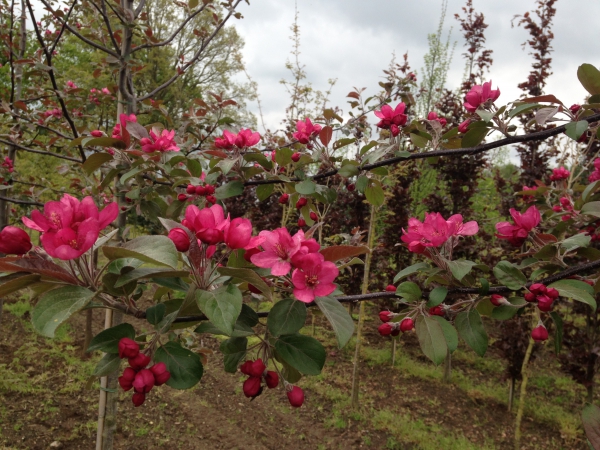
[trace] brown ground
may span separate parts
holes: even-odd
[[[454,385],[443,384],[438,381],[405,376],[390,366],[362,364],[363,410],[355,415],[333,403],[330,395],[323,395],[329,388],[349,392],[352,369],[349,352],[331,348],[323,379],[311,382],[314,389],[306,389],[306,401],[301,409],[291,409],[282,389],[270,390],[250,403],[241,392],[242,375],[225,374],[219,366],[218,341],[206,338],[204,345],[215,350],[205,367],[205,375],[197,387],[188,391],[177,391],[165,386],[153,389],[143,407],[133,408],[129,394],[121,392],[120,419],[114,448],[131,450],[162,449],[249,449],[418,449],[418,444],[403,441],[384,425],[376,427],[364,416],[383,408],[420,420],[434,432],[461,433],[479,448],[485,448],[486,439],[493,441],[498,449],[512,449],[512,427],[515,416],[506,412],[506,406],[478,396],[476,392],[466,393]],[[28,313],[21,319],[4,313],[0,341],[0,381],[0,449],[49,449],[52,442],[59,441],[62,449],[94,449],[98,389],[86,389],[81,373],[66,364],[66,359],[77,356],[81,350],[74,344],[82,339],[83,317],[71,321],[75,336],[71,342],[56,343],[34,335],[27,323]],[[523,449],[586,449],[582,440],[564,442],[555,424],[538,423],[526,417],[523,424]],[[18,380],[7,379],[6,368],[27,374],[32,392],[17,392]],[[375,321],[368,323],[367,346],[390,345],[375,333]],[[416,338],[409,338],[405,348],[417,358]],[[94,318],[94,332],[100,331],[103,313],[96,311]],[[467,376],[482,377],[486,375],[471,368],[464,368]],[[334,414],[344,414],[341,422],[334,424]]]

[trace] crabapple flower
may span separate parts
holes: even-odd
[[[493,90],[491,89],[492,81],[483,83],[483,85],[476,85],[472,87],[470,91],[466,94],[465,99],[464,106],[467,111],[471,113],[475,113],[479,106],[494,102],[499,97],[500,93],[500,89]]]
[[[566,179],[568,179],[570,175],[570,172],[562,166],[561,167],[553,169],[553,172],[549,179],[552,181],[558,181]]]
[[[136,374],[135,370],[129,367],[127,367],[124,371],[122,375],[118,379],[118,381],[123,390],[126,391],[130,390],[133,386],[133,382],[135,378]]]
[[[214,205],[208,208],[200,209],[194,205],[191,205],[186,208],[185,218],[182,224],[189,229],[204,243],[210,245],[214,245],[224,241],[224,231],[229,225],[229,218],[224,217],[223,208],[219,205]]]
[[[435,121],[439,122],[442,127],[445,127],[447,123],[447,121],[446,119],[442,117],[438,117],[437,113],[436,113],[432,111],[428,113],[427,120],[431,121]]]
[[[128,138],[129,134],[126,129],[126,124],[129,122],[137,122],[137,118],[135,114],[127,115],[122,113],[119,117],[119,122],[121,123],[114,125],[111,137],[115,139],[125,140],[125,134]]]
[[[476,221],[471,221],[464,224],[462,215],[458,214],[452,216],[446,221],[440,213],[425,213],[425,221],[421,222],[415,218],[410,218],[408,224],[408,231],[403,229],[402,241],[408,244],[409,251],[420,254],[424,252],[427,247],[438,247],[445,243],[450,237],[457,236],[470,236],[476,234],[479,229]]]
[[[541,216],[539,211],[536,206],[533,205],[528,208],[526,212],[522,214],[513,208],[510,209],[510,213],[513,218],[515,224],[513,225],[508,222],[500,222],[496,224],[496,230],[499,232],[495,235],[501,239],[507,239],[513,246],[518,246],[522,245],[531,230],[537,226],[541,220]]]
[[[291,258],[300,250],[302,238],[305,236],[298,233],[292,237],[286,227],[282,227],[272,231],[263,230],[258,235],[264,239],[261,245],[263,249],[262,252],[253,254],[250,258],[251,262],[257,266],[263,268],[270,268],[272,276],[280,276],[288,274],[292,267]]]
[[[547,330],[544,325],[540,323],[537,327],[532,330],[531,335],[532,339],[537,342],[542,342],[546,340],[547,340],[549,335]]]
[[[150,138],[142,138],[140,142],[143,151],[147,153],[160,152],[179,151],[180,149],[174,140],[175,130],[168,131],[167,129],[163,130],[159,136],[154,129],[150,131]]]
[[[259,142],[261,137],[258,132],[254,132],[250,129],[241,129],[238,133],[235,142],[236,147],[240,149],[247,147],[251,147],[255,145]]]
[[[233,148],[235,144],[235,142],[237,135],[227,130],[224,130],[223,137],[217,138],[214,141],[214,143],[217,148],[229,150]]]
[[[231,249],[238,249],[245,248],[250,243],[252,232],[252,225],[249,219],[242,218],[234,218],[224,232],[224,243]]]
[[[154,377],[154,381],[156,386],[160,386],[167,382],[170,378],[170,373],[167,369],[165,363],[159,362],[150,367],[149,369],[152,373]]]
[[[182,252],[187,252],[191,246],[190,239],[187,233],[183,229],[179,228],[174,228],[169,231],[168,236],[171,241],[175,244],[177,251]]]
[[[243,392],[245,396],[249,398],[253,398],[259,395],[261,390],[261,379],[258,377],[254,377],[250,376],[243,384]]]
[[[292,407],[301,407],[304,401],[304,394],[303,390],[299,387],[297,386],[293,386],[287,393],[288,399]]]
[[[32,247],[31,241],[29,235],[23,230],[17,227],[11,226],[6,226],[0,233],[0,253],[18,255],[22,255],[28,252]]]
[[[374,114],[381,120],[375,125],[378,127],[384,129],[390,129],[392,125],[399,127],[405,125],[407,120],[407,115],[404,113],[406,106],[404,102],[400,102],[393,110],[391,106],[386,104],[382,106],[381,110],[375,111],[374,110]]]
[[[139,344],[135,341],[129,338],[121,338],[118,344],[118,350],[120,359],[127,358],[132,358],[136,357],[139,353],[139,348],[140,350]]]
[[[68,88],[73,89],[77,89],[77,85],[73,82],[74,81],[68,80],[66,84]]]
[[[154,374],[148,369],[141,369],[135,376],[135,378],[132,384],[135,392],[144,394],[149,392],[154,387],[155,383]]]
[[[297,299],[306,303],[310,303],[317,297],[321,297],[329,295],[335,290],[336,286],[333,282],[338,275],[339,271],[335,264],[325,260],[322,254],[318,253],[309,253],[299,260],[294,261],[297,267],[292,274],[292,281],[294,285],[294,295]]]
[[[472,120],[468,119],[459,124],[458,128],[458,132],[463,134],[467,132],[468,130],[469,124],[470,126],[471,121]]]
[[[293,133],[293,137],[301,143],[304,144],[308,144],[311,138],[317,135],[321,130],[321,126],[318,124],[313,124],[309,118],[305,118],[305,121],[297,120],[296,127],[297,131]]]

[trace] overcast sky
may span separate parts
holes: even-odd
[[[331,97],[332,104],[348,110],[346,94],[354,87],[366,87],[369,94],[375,93],[394,51],[399,59],[408,51],[410,65],[419,74],[423,64],[423,56],[428,51],[427,35],[436,31],[440,18],[441,0],[297,0],[301,38],[301,61],[315,89],[325,89],[329,78],[338,78]],[[250,0],[250,6],[243,2],[240,10],[245,18],[234,23],[245,42],[244,59],[249,73],[258,84],[266,125],[274,131],[283,119],[288,99],[285,89],[279,82],[282,78],[290,79],[292,75],[284,68],[292,47],[290,27],[294,19],[294,0]],[[575,76],[578,65],[586,62],[598,66],[600,34],[597,27],[600,14],[600,2],[596,0],[559,0],[553,27],[555,37],[551,77],[545,91],[554,94],[566,104],[581,102],[586,94]],[[531,68],[532,57],[521,46],[529,36],[525,29],[510,26],[513,16],[534,10],[535,0],[474,0],[474,7],[485,14],[487,47],[493,50],[494,63],[489,77],[502,93],[496,104],[501,105],[517,98],[521,94],[516,85],[525,80]],[[449,0],[445,26],[446,33],[452,28],[450,39],[457,42],[447,86],[453,89],[461,83],[464,66],[462,56],[464,43],[454,13],[462,13],[463,0]],[[247,105],[253,112],[258,111],[255,103]]]

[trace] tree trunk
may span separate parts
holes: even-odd
[[[513,403],[514,399],[514,391],[516,380],[512,376],[509,380],[509,386],[508,407],[508,412],[511,412],[512,410]]]

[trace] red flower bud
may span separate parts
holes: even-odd
[[[132,397],[132,401],[135,407],[139,407],[140,406],[144,403],[145,399],[145,394],[143,393],[134,393]]]
[[[137,353],[139,354],[132,358],[128,358],[128,362],[131,367],[136,370],[140,370],[145,368],[149,363],[150,361],[150,357],[142,353]]]
[[[353,184],[348,184],[347,186],[347,190],[351,192],[353,192],[355,189],[355,185]]]
[[[499,306],[507,303],[508,302],[506,298],[505,297],[498,294],[492,294],[490,299],[491,303],[495,306]]]
[[[136,393],[147,393],[155,386],[155,381],[153,373],[148,369],[141,369],[135,376],[133,383],[133,387]]]
[[[297,386],[293,386],[291,390],[287,392],[288,399],[292,407],[301,407],[304,401],[304,393],[302,389]]]
[[[533,293],[529,292],[524,295],[525,300],[528,302],[532,302],[536,300],[536,295]]]
[[[259,358],[251,363],[248,369],[248,374],[252,377],[261,377],[266,369],[266,367],[262,360],[262,359]]]
[[[549,335],[547,330],[544,326],[544,325],[541,324],[534,328],[531,333],[531,337],[537,342],[541,342],[547,340]]]
[[[570,106],[569,109],[572,113],[573,114],[577,114],[577,113],[581,108],[581,106],[577,104],[574,104]]]
[[[190,238],[187,233],[187,232],[180,228],[174,228],[169,231],[168,236],[171,241],[175,244],[176,249],[180,252],[185,252],[189,250],[191,244],[190,242]]]
[[[268,388],[272,389],[277,387],[279,383],[279,377],[277,373],[277,372],[272,371],[268,371],[265,376],[265,381],[268,387]]]
[[[306,205],[307,203],[307,199],[303,197],[300,197],[296,204],[296,208],[299,209]]]
[[[217,200],[215,196],[211,195],[208,195],[206,198],[207,201],[212,204],[215,204]]]
[[[149,369],[152,373],[154,377],[155,383],[156,386],[160,386],[167,382],[170,377],[170,373],[167,369],[165,364],[162,362],[158,362],[160,363],[155,364]]]
[[[211,195],[215,193],[215,187],[212,185],[207,185],[205,186],[206,194]]]
[[[554,288],[548,288],[546,292],[546,295],[549,297],[554,300],[555,299],[559,297],[559,292]]]
[[[186,192],[191,195],[195,194],[196,190],[196,187],[190,184],[186,187]]]
[[[139,353],[139,344],[133,340],[129,338],[121,338],[118,345],[119,356],[121,359],[126,358],[132,358],[136,357]]]
[[[246,375],[250,375],[250,371],[253,362],[251,360],[247,360],[239,368],[242,373]]]
[[[296,152],[292,154],[291,158],[293,162],[298,162],[301,156],[300,153]]]
[[[196,186],[194,190],[196,195],[203,196],[207,194],[207,188],[204,186]]]
[[[306,226],[306,221],[302,218],[300,218],[297,223],[298,227],[302,228],[302,227]]]
[[[547,288],[546,287],[544,284],[538,283],[534,283],[529,287],[529,291],[535,294],[542,294],[546,293]]]
[[[316,221],[318,220],[318,217],[316,213],[314,212],[310,212],[309,217],[310,215],[311,220]]]
[[[244,259],[248,262],[251,262],[251,256],[253,255],[262,252],[257,248],[253,248],[245,251],[244,255]]]
[[[103,132],[99,130],[94,130],[90,132],[91,136],[98,138],[103,136]]]
[[[285,193],[281,195],[278,201],[281,204],[287,204],[289,201],[289,195],[286,193]]]
[[[383,336],[387,336],[391,334],[395,326],[391,323],[387,322],[385,323],[384,323],[378,327],[378,332]]]
[[[243,391],[245,396],[249,398],[253,398],[259,395],[261,391],[261,380],[259,377],[255,377],[251,376],[243,383]]]
[[[554,205],[552,208],[553,211],[558,213],[562,211],[562,207],[559,205]]]
[[[29,236],[25,231],[20,228],[12,226],[6,226],[0,233],[0,253],[20,255],[27,253],[32,247],[31,241]]]
[[[182,202],[186,201],[188,197],[185,194],[181,193],[182,194],[178,194],[177,199]]]
[[[127,367],[124,371],[121,377],[118,378],[118,381],[123,390],[126,391],[130,390],[133,386],[133,382],[135,378],[136,372],[135,370],[129,367]]]
[[[394,316],[394,315],[395,314],[390,311],[382,311],[379,313],[379,317],[382,322],[386,323],[390,321]]]
[[[393,137],[396,137],[400,132],[400,130],[398,126],[394,124],[393,123],[390,127],[390,131]]]
[[[414,327],[414,323],[413,319],[409,318],[404,318],[400,323],[400,329],[403,333],[412,330]]]
[[[397,290],[395,286],[391,284],[386,286],[385,291],[390,292],[395,292]]]
[[[444,311],[442,307],[438,305],[429,309],[429,315],[445,316],[444,315]]]
[[[547,295],[541,295],[537,297],[538,303],[538,307],[540,311],[547,312],[551,311],[552,307],[553,299],[551,298]]]

